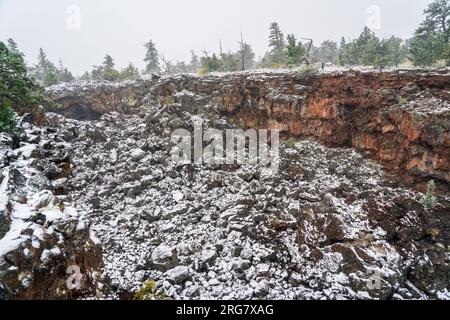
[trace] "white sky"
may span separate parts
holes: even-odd
[[[252,45],[258,57],[267,50],[268,25],[273,21],[277,21],[285,34],[292,33],[299,37],[313,38],[316,46],[326,39],[339,40],[341,36],[355,38],[369,21],[376,21],[376,11],[367,12],[370,7],[374,5],[380,9],[379,29],[375,30],[379,36],[388,36],[394,34],[403,38],[410,37],[423,18],[422,12],[432,0],[219,0],[36,0],[0,0],[0,40],[4,41],[11,37],[18,43],[20,48],[26,55],[28,63],[34,63],[39,47],[43,48],[50,59],[56,63],[60,58],[70,70],[79,75],[93,66],[101,63],[106,52],[111,54],[120,68],[131,61],[142,69],[144,52],[143,44],[150,38],[156,43],[158,50],[171,60],[189,60],[192,48],[199,54],[204,49],[218,52],[220,38],[225,50],[236,50],[241,29],[244,34],[244,40]],[[68,28],[67,23],[77,21],[77,15],[68,13],[68,9],[75,4],[80,10],[80,29]]]

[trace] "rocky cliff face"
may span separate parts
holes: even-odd
[[[102,291],[102,258],[101,247],[91,238],[89,221],[85,217],[85,212],[77,209],[67,196],[68,179],[71,173],[71,149],[54,130],[34,127],[30,122],[31,115],[20,118],[17,136],[11,137],[5,134],[0,134],[0,294],[0,298],[13,299],[66,299],[87,295],[100,295]],[[71,275],[68,268],[77,265],[84,276],[77,280],[76,288],[69,288],[67,282]]]
[[[286,136],[311,137],[329,146],[352,147],[367,152],[370,157],[379,161],[388,169],[403,175],[405,182],[415,180],[422,183],[433,178],[445,182],[441,187],[446,187],[450,181],[450,105],[449,101],[450,75],[448,71],[436,72],[406,71],[384,72],[350,72],[315,75],[300,75],[294,72],[270,73],[242,73],[201,77],[187,75],[158,80],[136,82],[119,86],[105,85],[91,89],[65,91],[51,90],[50,94],[65,106],[65,113],[82,114],[77,112],[73,113],[74,108],[87,108],[99,113],[114,111],[133,111],[143,104],[144,93],[152,92],[164,104],[171,102],[180,102],[176,93],[188,90],[220,106],[220,111],[242,126],[249,128],[259,128],[280,129]]]
[[[436,195],[438,204],[432,208],[424,206],[424,194],[399,183],[398,176],[402,174],[424,181],[434,177],[443,190],[448,189],[448,74],[409,72],[388,73],[358,72],[304,76],[293,73],[242,73],[199,77],[186,75],[121,84],[95,83],[53,88],[48,92],[65,106],[55,114],[47,113],[48,129],[72,149],[71,168],[66,187],[67,200],[81,211],[102,251],[105,273],[111,282],[110,298],[129,298],[147,279],[155,279],[158,289],[175,299],[372,299],[450,299],[449,272],[450,200],[445,191]],[[177,165],[171,162],[172,132],[180,128],[191,130],[193,120],[201,121],[204,128],[279,128],[291,139],[281,143],[279,175],[268,176],[260,165]],[[395,175],[389,174],[369,158],[375,158]],[[97,112],[95,117],[85,115]]]

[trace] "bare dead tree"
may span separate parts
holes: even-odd
[[[161,62],[162,60],[166,67],[166,72],[169,74],[171,74],[173,70],[172,71],[172,66],[170,61],[166,59],[164,55],[160,55]]]
[[[245,71],[245,45],[243,39],[243,34],[241,31],[241,39],[240,43],[241,49],[241,70],[244,71]]]
[[[311,65],[310,64],[310,51],[312,48],[313,44],[313,40],[308,38],[301,38],[308,41],[309,42],[306,53],[305,54],[300,60],[300,63],[301,65],[304,61],[307,66]]]

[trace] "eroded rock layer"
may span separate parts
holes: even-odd
[[[450,180],[450,106],[449,102],[450,74],[445,70],[440,72],[406,71],[384,72],[365,72],[351,71],[339,73],[312,75],[300,75],[294,72],[266,73],[238,73],[200,77],[189,75],[142,81],[118,85],[104,84],[100,86],[64,90],[52,89],[49,94],[64,105],[64,114],[86,114],[83,110],[87,108],[99,114],[114,111],[134,112],[142,105],[144,96],[150,92],[164,105],[171,102],[181,102],[176,94],[186,90],[213,101],[222,113],[234,119],[236,123],[248,128],[260,128],[279,129],[287,135],[299,137],[313,137],[329,146],[351,146],[364,151],[382,163],[387,169],[394,170],[409,179],[420,177],[422,183],[432,178],[447,182],[440,186],[445,188]]]

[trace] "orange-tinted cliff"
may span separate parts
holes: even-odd
[[[432,178],[440,180],[447,186],[450,181],[450,74],[447,70],[438,71],[398,70],[390,72],[371,72],[349,71],[324,74],[304,75],[294,72],[266,73],[237,73],[203,76],[183,75],[119,85],[103,85],[77,91],[50,91],[51,95],[68,109],[81,106],[100,113],[111,111],[131,111],[144,103],[149,94],[164,104],[179,102],[176,93],[185,90],[205,98],[202,103],[215,105],[237,123],[247,128],[259,128],[280,129],[284,135],[302,138],[312,137],[329,146],[344,147],[353,147],[366,152],[388,169],[400,173],[405,177],[425,181]]]

